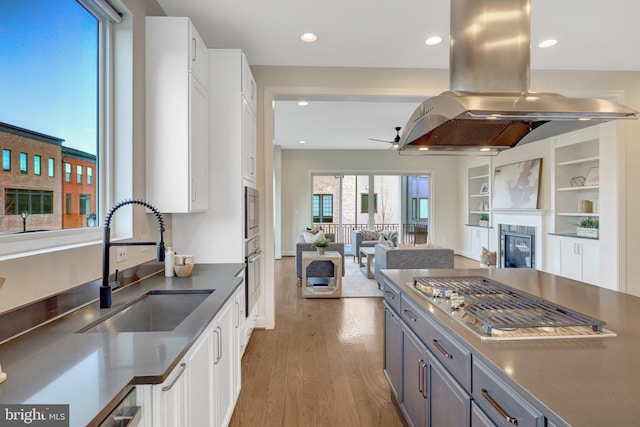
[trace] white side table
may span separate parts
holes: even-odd
[[[336,251],[327,251],[323,254],[310,251],[302,251],[302,296],[306,298],[340,298],[342,291],[342,255]],[[333,263],[334,267],[334,277],[329,279],[326,284],[318,285],[315,286],[307,280],[307,267],[314,261],[329,261]]]

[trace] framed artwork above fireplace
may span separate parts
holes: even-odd
[[[540,175],[541,171],[542,158],[540,158],[496,167],[494,174],[494,183],[492,189],[493,198],[492,203],[494,209],[538,209],[538,204]]]

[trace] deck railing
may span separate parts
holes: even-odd
[[[405,244],[413,244],[426,243],[428,226],[425,224],[403,224],[401,228],[399,224],[376,224],[372,229],[383,231],[394,231],[398,232],[402,227],[402,235],[398,242]],[[322,224],[313,224],[323,228],[323,232],[334,234],[339,237],[341,229],[343,238],[342,240],[345,245],[351,245],[351,230],[370,230],[371,228],[366,224],[346,224],[324,223]]]

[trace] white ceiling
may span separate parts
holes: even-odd
[[[169,16],[187,16],[191,18],[209,48],[240,48],[245,51],[251,65],[422,68],[448,68],[449,0],[324,0],[312,2],[301,0],[157,0]],[[640,0],[531,0],[531,41],[534,47],[541,39],[552,37],[560,40],[557,46],[545,50],[531,47],[531,69],[602,70],[640,70],[640,26],[636,23],[640,14]],[[291,101],[278,101],[276,105],[276,143],[289,148],[389,148],[383,143],[369,143],[368,138],[392,140],[395,135],[394,127],[404,125],[418,102],[383,102],[376,100],[371,102],[343,102],[329,101],[315,102],[306,107],[299,107]],[[446,41],[435,47],[426,46],[423,41],[430,35],[441,35]],[[320,38],[314,43],[302,43],[300,34],[313,31]],[[300,146],[298,139],[306,139],[310,143]]]

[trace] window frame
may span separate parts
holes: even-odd
[[[333,200],[333,194],[329,193],[316,193],[312,195],[312,222],[320,224],[323,223],[332,223],[334,215],[333,214],[334,207]],[[325,215],[325,200],[330,200],[331,209],[330,207],[331,216]],[[316,203],[317,199],[318,215],[315,215]]]
[[[3,171],[10,172],[11,170],[11,155],[12,151],[8,149],[3,149]],[[8,154],[8,158],[7,156],[8,162],[8,167],[9,168],[5,167],[5,155]]]
[[[76,0],[98,19],[98,126],[96,176],[97,180],[95,185],[99,187],[96,212],[98,218],[94,224],[99,224],[110,206],[119,200],[130,198],[133,192],[133,174],[132,159],[134,142],[130,131],[134,124],[132,114],[134,81],[133,77],[134,51],[133,40],[134,32],[132,15],[121,0],[114,0],[107,3],[100,0]],[[36,233],[19,233],[0,236],[0,261],[14,259],[41,253],[62,251],[81,246],[102,244],[103,232],[101,227],[90,227],[54,230]],[[112,240],[133,237],[133,215],[131,209],[123,209],[116,224],[112,227]],[[118,151],[114,150],[114,140],[118,141]],[[116,164],[120,165],[117,176],[114,172]],[[117,7],[118,11],[113,10],[111,5]]]
[[[34,175],[39,176],[41,176],[41,170],[42,166],[41,157],[40,155],[33,155],[33,163]]]
[[[55,173],[55,159],[49,156],[47,164],[48,166],[48,177],[50,177],[52,178],[56,176]]]
[[[78,184],[82,184],[83,171],[84,169],[82,165],[76,165],[76,183]]]
[[[19,155],[19,170],[21,174],[28,174],[28,169],[29,171],[28,164],[28,153],[24,152],[20,152]]]

